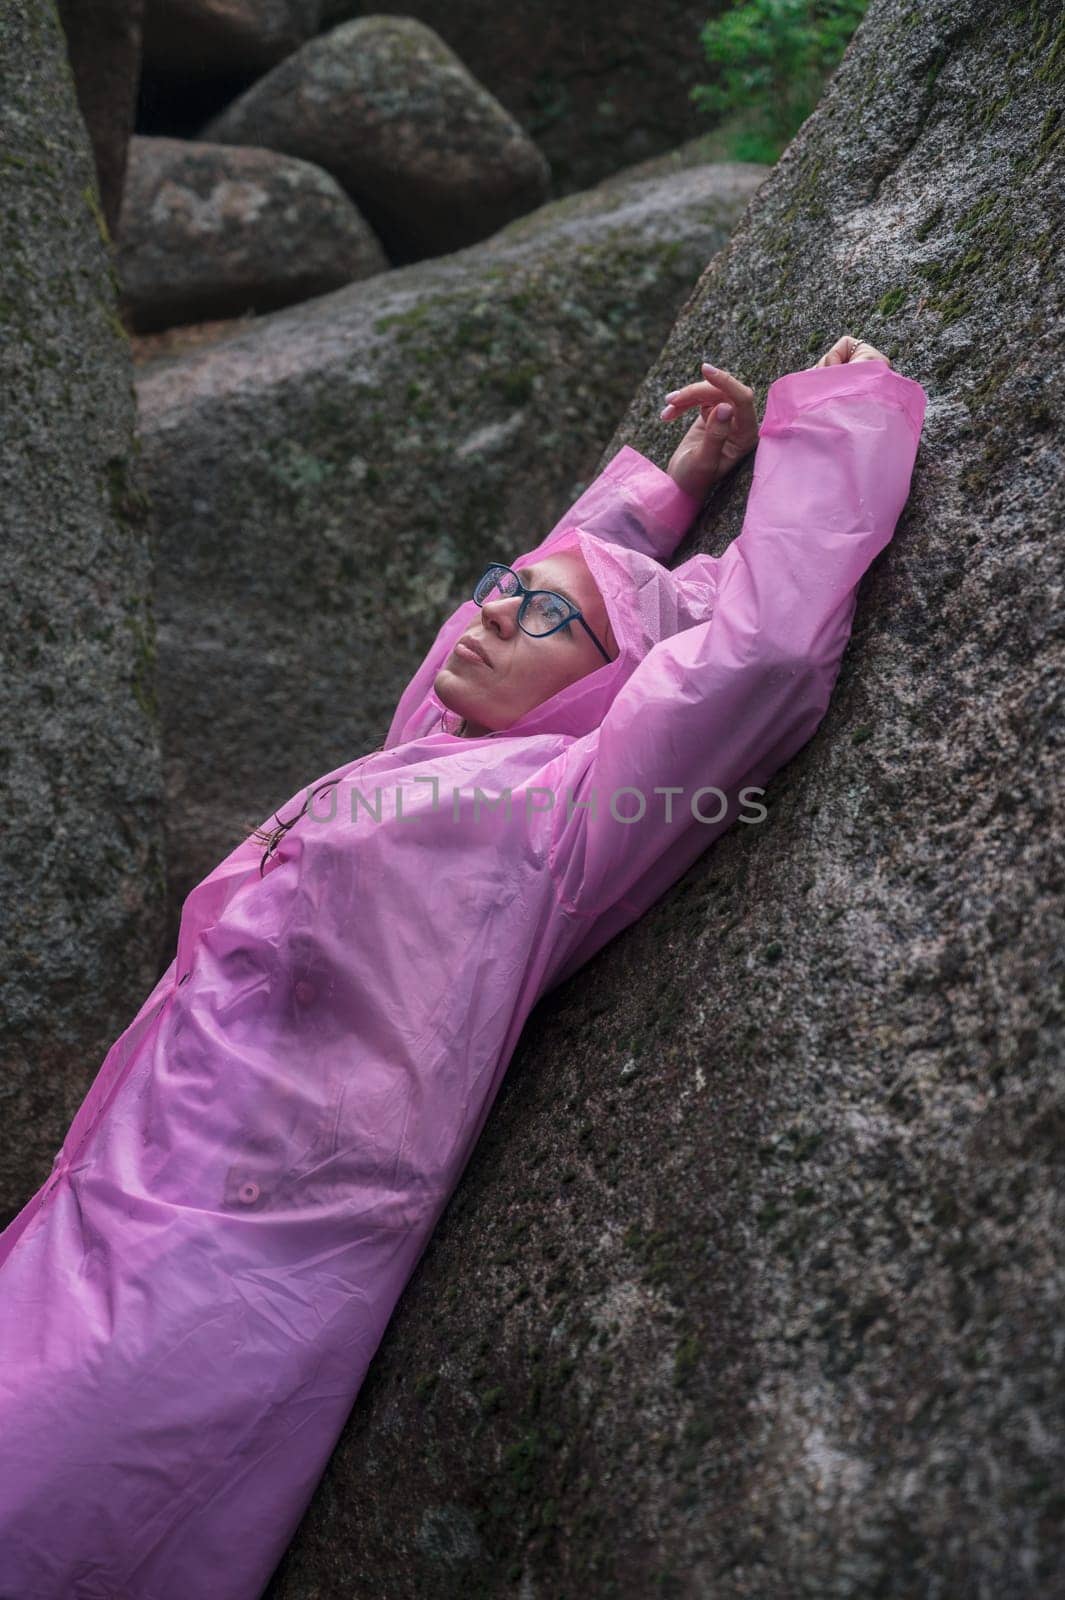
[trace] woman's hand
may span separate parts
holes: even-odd
[[[891,363],[888,358],[869,344],[856,339],[849,335],[843,335],[833,345],[809,370],[844,363],[871,360],[882,360],[890,367]]]
[[[668,394],[661,419],[667,422],[698,405],[700,414],[672,456],[667,470],[681,488],[701,500],[758,442],[758,425],[752,389],[724,370],[703,363],[704,380]],[[850,362],[880,360],[890,367],[892,362],[874,347],[849,335],[842,335],[809,370]]]
[[[700,500],[757,445],[758,429],[753,390],[725,371],[703,362],[704,381],[693,383],[666,396],[667,404],[661,415],[662,420],[671,421],[683,412],[697,406],[700,413],[671,458],[667,470],[681,488]]]

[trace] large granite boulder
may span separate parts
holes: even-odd
[[[129,141],[133,131],[140,73],[144,0],[57,0],[79,107],[92,144],[102,210],[111,237],[115,233],[120,212]]]
[[[334,179],[318,166],[270,151],[164,138],[135,137],[132,143],[118,241],[117,264],[127,325],[139,332],[274,309],[322,294],[388,269],[389,264],[377,238]]]
[[[161,789],[155,702],[151,570],[143,488],[138,476],[132,370],[128,344],[116,313],[115,281],[86,130],[79,114],[62,32],[50,0],[29,0],[0,14],[0,144],[5,200],[0,228],[0,371],[0,437],[3,447],[4,604],[0,609],[0,814],[0,1076],[4,1133],[0,1154],[0,1225],[4,1225],[46,1177],[71,1120],[110,1045],[145,998],[157,969],[162,906]]]
[[[825,95],[702,278],[595,464],[628,442],[664,463],[681,429],[656,420],[661,398],[707,354],[754,385],[760,408],[774,376],[809,364],[843,331],[869,338],[930,395],[911,497],[894,539],[866,577],[835,697],[812,742],[768,787],[769,821],[722,837],[667,898],[537,1008],[467,1172],[398,1309],[269,1600],[334,1600],[352,1595],[720,1600],[1058,1600],[1065,1591],[1065,1422],[1060,1365],[1065,1283],[1061,715],[1062,456],[1065,449],[1062,329],[1065,44],[1059,7],[1002,0],[875,0]],[[688,547],[720,550],[741,526],[751,463],[711,503]]]
[[[562,201],[451,257],[408,266],[268,317],[200,350],[143,365],[138,378],[139,418],[156,517],[161,706],[165,730],[172,923],[183,895],[248,831],[304,784],[383,739],[400,692],[444,615],[459,602],[487,546],[527,547],[571,503],[707,259],[727,238],[766,169],[741,164],[691,170]]]
[[[548,196],[550,176],[547,161],[517,123],[432,30],[410,18],[373,15],[346,23],[313,40],[257,81],[201,130],[203,140],[264,146],[306,159],[332,173],[366,216],[395,264],[453,251],[488,236],[514,218],[537,208]]]
[[[497,0],[373,0],[374,15],[400,14],[416,18],[434,30],[532,137],[551,165],[552,198],[586,189],[609,174],[686,142],[707,127],[707,117],[690,102],[691,87],[714,78],[699,39],[706,22],[731,8],[732,0],[595,0],[526,0],[525,4],[501,6]],[[323,0],[321,27],[331,27],[363,11],[361,0]]]
[[[188,72],[207,79],[234,75],[252,77],[269,69],[314,36],[320,22],[321,0],[145,0],[144,63],[153,71],[169,75]]]

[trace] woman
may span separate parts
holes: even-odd
[[[811,368],[775,380],[759,431],[750,388],[714,369],[673,395],[664,416],[700,412],[665,472],[626,446],[538,547],[513,559],[495,550],[476,594],[448,619],[400,701],[383,748],[334,772],[262,843],[250,836],[187,897],[174,961],[103,1063],[47,1180],[0,1239],[0,1593],[45,1600],[257,1598],[310,1500],[394,1307],[473,1148],[531,1006],[656,900],[732,820],[756,821],[761,785],[809,739],[824,714],[849,633],[859,579],[890,539],[907,496],[926,403],[923,389],[848,335]],[[724,554],[664,567],[709,489],[758,441],[744,529]]]

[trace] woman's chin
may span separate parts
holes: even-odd
[[[464,683],[460,674],[446,665],[436,675],[433,686],[435,694],[448,709],[463,717],[472,720],[479,720],[478,709],[469,693],[468,685]]]

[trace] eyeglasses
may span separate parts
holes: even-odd
[[[522,600],[517,617],[518,624],[524,632],[535,637],[547,636],[578,620],[608,662],[611,658],[578,609],[562,596],[552,591],[526,588],[514,570],[503,564],[495,563],[487,567],[473,590],[473,600],[481,607],[493,596],[493,590],[497,590],[500,597],[508,598],[521,594]]]

